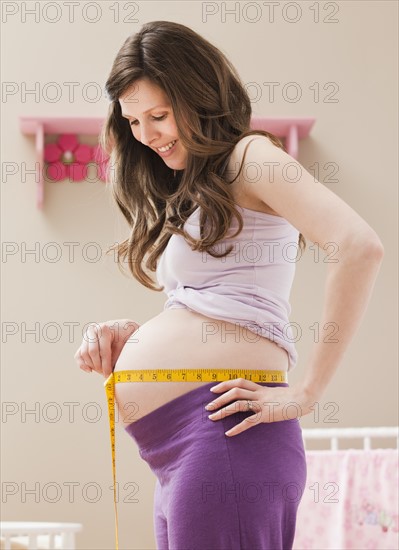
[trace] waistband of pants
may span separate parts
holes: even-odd
[[[209,422],[208,416],[213,411],[206,411],[203,407],[224,393],[213,393],[209,389],[221,382],[210,382],[175,398],[157,408],[136,421],[127,425],[124,429],[136,442],[140,449],[145,449],[161,439],[167,439],[188,424],[192,425],[196,422]],[[274,387],[279,386],[286,387],[290,384],[283,382],[262,382],[258,385],[268,387]],[[254,414],[252,411],[248,411],[248,415]]]

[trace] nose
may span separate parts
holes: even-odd
[[[160,133],[154,127],[150,125],[146,125],[142,124],[140,128],[140,134],[139,139],[144,145],[152,147],[152,143],[159,137]]]

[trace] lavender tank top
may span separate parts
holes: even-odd
[[[215,258],[206,252],[192,251],[190,246],[181,235],[172,234],[164,251],[158,261],[156,272],[158,283],[163,286],[168,298],[164,306],[164,310],[172,308],[186,308],[212,318],[243,326],[254,333],[253,342],[265,336],[287,351],[289,356],[288,372],[296,366],[298,355],[295,344],[293,325],[289,320],[291,309],[289,299],[296,268],[299,231],[282,217],[253,210],[235,205],[242,215],[244,224],[241,233],[233,238],[230,237],[238,227],[238,222],[234,216],[226,237],[213,246],[213,251],[219,254],[233,245],[232,251],[224,258]],[[184,228],[193,238],[200,238],[199,218],[200,214],[199,206],[185,222]]]

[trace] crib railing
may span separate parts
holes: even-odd
[[[0,529],[1,547],[5,550],[11,550],[13,543],[17,544],[18,548],[25,548],[28,550],[36,550],[43,547],[50,550],[75,550],[75,533],[82,531],[82,524],[78,523],[35,522],[28,522],[6,521],[0,523]]]
[[[399,449],[399,426],[392,427],[368,427],[346,428],[325,428],[321,429],[317,428],[306,429],[302,428],[302,434],[305,450],[306,448],[306,440],[318,440],[325,439],[330,440],[330,450],[339,450],[338,440],[341,439],[363,438],[363,450],[371,450],[371,438],[396,438],[396,448]]]
[[[316,550],[323,548],[391,550],[399,548],[398,482],[399,462],[399,427],[361,427],[301,429],[306,455],[306,483],[299,506],[293,550]]]

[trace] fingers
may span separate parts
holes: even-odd
[[[96,371],[107,377],[111,374],[112,370],[111,359],[111,347],[113,336],[113,334],[109,326],[105,324],[101,324],[98,329],[93,327],[93,333],[96,337],[94,342],[89,343],[89,349],[92,358],[94,353],[94,360],[93,360],[95,367],[97,367]]]
[[[81,352],[81,348],[80,347],[76,353],[75,352],[74,359],[77,361],[79,368],[88,373],[90,373],[92,372],[92,368],[85,364],[84,359],[83,359],[80,352]]]
[[[112,332],[109,327],[103,324],[99,324],[93,323],[88,326],[85,332],[83,342],[78,351],[76,352],[74,357],[80,368],[86,372],[90,372],[94,371],[108,377],[112,373],[111,354]]]
[[[246,400],[241,400],[230,403],[225,406],[221,405],[218,407],[213,408],[208,410],[213,414],[208,415],[211,420],[217,420],[229,416],[238,412],[246,412],[250,411],[254,413],[254,417],[249,417],[258,419],[258,413],[261,412],[261,407],[258,402],[251,401],[252,406],[250,410],[248,407],[248,400],[244,399]],[[220,406],[224,407],[220,409]],[[215,410],[216,412],[211,412]]]
[[[102,374],[107,378],[112,372],[112,361],[111,363],[112,354],[110,340],[109,338],[104,341],[104,336],[100,343],[100,354],[101,358]]]
[[[88,373],[92,373],[93,369],[84,364],[79,366],[81,367],[80,368],[86,372]]]
[[[210,403],[205,408],[213,411],[223,406],[227,405],[231,406],[229,410],[229,414],[233,414],[239,410],[243,410],[247,409],[247,402],[256,399],[254,392],[249,390],[238,387],[234,387],[222,395],[216,398]],[[238,409],[232,411],[232,409],[237,403]]]
[[[237,387],[249,390],[255,391],[259,389],[259,385],[249,380],[242,378],[238,378],[230,380],[226,381],[223,381],[212,387],[210,390],[217,393],[224,392]]]
[[[102,368],[99,345],[99,337],[102,331],[100,325],[93,324],[88,326],[85,333],[84,339],[84,343],[81,354],[85,363],[98,373],[102,373]]]

